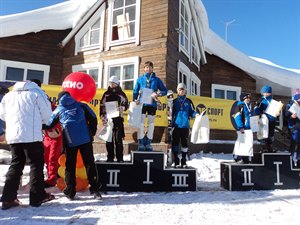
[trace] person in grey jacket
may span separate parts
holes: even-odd
[[[44,164],[44,152],[43,145],[42,124],[48,121],[52,113],[50,103],[45,93],[34,83],[29,81],[18,82],[14,85],[13,90],[6,94],[3,98],[0,105],[0,119],[6,122],[6,140],[10,147],[12,156],[12,160],[6,176],[6,178],[1,199],[2,203],[2,209],[7,209],[21,205],[16,195],[20,184],[20,180],[26,161],[28,161],[30,166],[30,181],[29,204],[34,207],[39,207],[41,204],[54,199],[54,195],[45,192],[44,185],[44,176],[43,172]]]

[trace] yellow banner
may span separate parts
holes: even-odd
[[[210,98],[206,97],[194,96],[188,96],[193,102],[198,112],[203,112],[201,111],[206,110],[206,115],[208,115],[210,122],[210,129],[231,130],[235,130],[232,124],[233,120],[233,116],[231,116],[235,114],[235,106],[236,101],[230,100]],[[168,123],[167,120],[167,97],[165,96],[160,98],[161,104],[158,108],[155,121],[155,126],[166,127]],[[52,102],[53,100],[57,105],[57,99],[58,93],[62,91],[62,87],[57,85],[42,85],[42,88],[50,98]],[[96,95],[89,104],[96,114],[99,121],[100,121],[99,115],[100,105],[100,101],[104,92],[107,90],[105,89],[97,89]],[[132,90],[126,90],[125,92],[129,100],[132,101]],[[127,119],[128,111],[124,112],[124,119],[126,125]],[[193,123],[193,119],[191,125],[191,127]]]

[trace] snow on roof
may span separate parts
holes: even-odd
[[[32,32],[38,32],[44,30],[63,30],[75,27],[76,25],[85,14],[92,6],[97,0],[70,0],[65,2],[50,6],[22,13],[3,16],[0,16],[0,38],[6,37],[26,34]]]
[[[290,90],[300,87],[300,70],[283,68],[266,60],[248,56],[231,46],[212,31],[209,27],[208,17],[204,6],[201,0],[194,0],[195,10],[198,17],[198,22],[203,36],[203,44],[206,52],[217,56],[246,72],[257,81],[258,89],[260,85],[270,84],[274,84],[278,86],[278,93],[274,92],[274,94],[290,95]],[[32,32],[38,32],[44,30],[61,30],[75,27],[87,12],[98,0],[70,0],[68,1],[51,6],[23,13],[4,16],[0,16],[0,38],[24,34]]]

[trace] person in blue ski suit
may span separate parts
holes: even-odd
[[[239,112],[235,114],[235,117],[234,117],[236,125],[237,132],[241,132],[243,135],[245,132],[245,130],[250,130],[250,117],[254,115],[254,111],[251,108],[250,99],[251,101],[251,95],[248,93],[242,93],[240,96],[240,100],[237,104],[238,109],[239,107]],[[233,156],[235,161],[239,163],[248,163],[252,162],[252,156],[241,156],[237,154],[234,154]]]
[[[293,104],[300,104],[300,94],[297,94],[293,96],[293,101],[288,104],[286,108],[285,115],[288,121],[288,125],[290,136],[290,146],[289,150],[291,154],[293,161],[295,167],[297,167],[300,156],[300,119],[298,118],[296,113],[293,113],[289,111],[289,109]]]
[[[254,109],[256,115],[260,115],[264,114],[267,116],[269,124],[268,122],[268,126],[269,128],[268,131],[268,138],[262,140],[263,147],[263,151],[266,152],[273,152],[272,144],[274,140],[274,136],[276,121],[276,117],[273,116],[266,113],[265,112],[265,111],[273,98],[272,93],[272,87],[268,86],[263,86],[261,90],[261,98],[256,102],[256,106]]]
[[[174,128],[172,134],[172,151],[174,158],[174,165],[176,168],[179,167],[180,162],[178,155],[180,152],[180,143],[181,145],[181,167],[187,167],[186,160],[188,149],[188,139],[190,127],[190,118],[195,118],[195,116],[199,115],[195,110],[194,104],[190,99],[186,97],[186,87],[184,83],[179,83],[177,87],[177,91],[178,95],[176,99],[173,100],[172,117],[172,127]]]
[[[167,90],[161,79],[153,72],[153,62],[147,61],[144,65],[144,69],[145,73],[138,78],[133,91],[133,101],[135,101],[137,105],[140,104],[140,100],[143,93],[144,88],[152,89],[152,103],[150,104],[143,103],[141,124],[138,131],[138,150],[141,151],[147,150],[148,152],[153,150],[151,143],[153,138],[154,128],[154,121],[156,113],[157,107],[158,97],[164,96],[167,94]],[[146,113],[148,120],[148,127],[146,136],[144,133],[144,125],[146,118]]]
[[[96,133],[97,127],[97,118],[95,114],[87,104],[81,102],[77,102],[68,92],[62,91],[64,92],[59,93],[58,99],[59,103],[57,107],[53,112],[51,117],[47,124],[44,128],[48,129],[54,127],[59,121],[63,130],[63,141],[65,149],[66,159],[65,179],[66,187],[63,191],[67,198],[73,200],[76,194],[76,162],[78,150],[80,151],[87,175],[90,186],[90,194],[94,196],[94,198],[99,200],[102,199],[100,192],[101,185],[97,178],[97,172],[94,159],[92,141],[93,143],[93,137]]]

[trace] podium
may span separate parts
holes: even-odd
[[[197,178],[196,176],[196,168],[166,168],[165,163],[166,162],[165,158],[166,156],[164,152],[147,152],[133,151],[131,154],[131,161],[122,163],[112,162],[96,162],[96,165],[100,181],[102,185],[101,191],[145,192],[155,192],[190,191],[196,191],[197,188],[196,183]]]
[[[230,191],[239,191],[262,190],[287,189],[300,189],[300,169],[293,167],[292,157],[291,159],[290,153],[262,153],[262,163],[258,164],[238,164],[234,162],[221,162],[221,186]]]

